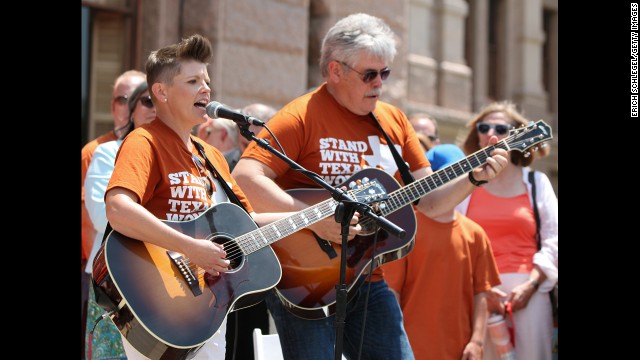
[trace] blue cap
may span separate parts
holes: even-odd
[[[464,158],[465,156],[462,150],[457,146],[453,144],[440,144],[430,149],[426,154],[427,158],[431,164],[432,171],[436,171],[459,160]]]

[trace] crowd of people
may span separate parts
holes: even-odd
[[[211,100],[212,82],[206,67],[213,57],[211,42],[199,33],[149,53],[144,72],[130,69],[115,80],[112,97],[114,130],[93,140],[82,149],[83,269],[83,355],[88,359],[140,359],[194,355],[194,359],[253,358],[252,328],[269,332],[268,317],[272,316],[285,359],[329,359],[339,352],[349,359],[498,359],[487,333],[487,318],[494,313],[510,318],[517,358],[551,360],[553,327],[548,293],[558,280],[557,198],[545,173],[535,171],[537,191],[534,199],[528,177],[532,161],[548,154],[544,147],[530,156],[496,147],[482,164],[407,204],[416,218],[407,222],[412,247],[394,248],[395,235],[371,226],[370,214],[355,209],[346,200],[342,222],[332,216],[307,221],[318,201],[332,198],[303,195],[328,186],[340,188],[369,168],[377,170],[400,188],[444,173],[442,169],[508,136],[510,130],[530,123],[509,100],[487,104],[468,124],[468,134],[461,146],[440,143],[436,119],[425,112],[406,115],[401,109],[379,99],[397,51],[394,32],[379,18],[359,12],[340,19],[328,30],[321,44],[319,65],[324,82],[278,109],[254,102],[236,111],[268,122],[269,131],[251,126],[249,130],[274,145],[303,169],[292,167],[272,152],[243,137],[234,120],[208,117],[205,107]],[[128,300],[123,309],[100,320],[105,311],[98,303],[90,280],[94,258],[111,230],[144,244],[184,255],[190,262],[188,271],[202,270],[193,276],[212,286],[232,273],[238,250],[233,241],[214,241],[181,231],[168,222],[189,221],[214,214],[217,204],[235,203],[252,224],[261,229],[280,220],[296,221],[296,235],[271,245],[282,266],[281,283],[263,292],[264,301],[228,313],[210,337],[190,348],[171,344],[149,345],[149,339],[130,338],[127,320],[112,321],[123,312],[136,316]],[[324,289],[320,282],[335,284],[341,279],[326,277],[337,272],[348,245],[347,264],[358,263],[360,273],[348,279],[344,293],[348,302],[341,308],[339,287]],[[301,275],[310,282],[296,288],[290,279]],[[536,227],[534,203],[541,225]]]

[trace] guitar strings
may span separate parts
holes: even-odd
[[[471,171],[485,162],[495,148],[502,148],[508,151],[517,147],[519,142],[523,144],[523,150],[527,148],[526,141],[521,140],[513,143],[511,147],[506,142],[524,136],[526,132],[537,124],[532,124],[491,146],[481,149],[465,158],[453,164],[446,168],[438,170],[427,177],[408,185],[393,192],[390,195],[388,203],[394,205],[394,207],[385,207],[379,211],[383,216],[394,211],[399,208],[408,204],[418,198],[425,195],[430,191],[467,172],[461,164],[466,161],[467,165],[471,167]],[[263,228],[259,228],[248,233],[233,239],[225,241],[222,245],[231,244],[232,250],[227,253],[227,260],[234,260],[258,250],[272,243],[281,238],[288,236],[297,231],[298,227],[304,228],[311,224],[303,222],[294,222],[296,226],[290,233],[283,236],[271,227],[285,222],[309,211],[315,209],[325,206],[329,206],[329,201],[326,201],[314,207],[303,210],[289,218],[280,220]],[[251,238],[254,233],[261,233],[264,238],[272,237],[275,240],[267,241],[264,246]],[[455,172],[462,171],[462,173],[452,178],[447,175],[449,168]],[[369,226],[374,220],[367,218],[360,222],[363,226]],[[197,274],[199,279],[206,272],[202,268],[198,267]],[[412,197],[402,196],[406,199],[404,202],[397,200],[402,195],[410,194],[417,194]],[[184,262],[192,269],[195,265],[188,258]],[[474,166],[468,160],[473,157],[478,164]],[[440,180],[442,184],[438,184],[432,178],[437,176]],[[484,160],[477,159],[479,154],[483,154]],[[422,192],[416,190],[418,186],[422,187]],[[432,185],[427,184],[431,180]],[[317,219],[314,223],[323,219]],[[536,144],[531,143],[529,147]],[[457,166],[459,170],[453,169]],[[446,181],[442,176],[446,176]],[[290,231],[282,231],[287,233]]]
[[[393,205],[391,209],[385,207],[382,211],[383,215],[393,212],[403,204],[408,204],[412,199],[406,195],[411,193],[422,194],[432,190],[457,177],[452,178],[446,174],[447,167],[434,173],[425,181],[419,181],[411,184],[392,193],[389,202]],[[226,259],[230,260],[234,260],[253,251],[242,251],[245,250],[258,250],[264,246],[253,240],[251,234],[258,233],[262,233],[263,237],[274,237],[278,235],[274,229],[270,226],[266,226],[243,235],[235,239],[225,241],[223,244],[230,245],[232,250],[227,253]],[[468,167],[475,168],[466,158],[450,166],[455,172],[466,173],[461,163],[466,162]],[[478,167],[483,162],[476,158],[480,152],[485,159],[498,143],[493,146],[481,150],[471,155],[477,159]],[[374,220],[366,218],[361,221],[362,226],[371,226]],[[440,185],[432,178],[437,176],[440,180]],[[404,202],[396,199],[400,197],[405,198]],[[296,222],[296,225],[303,226],[303,222]],[[422,192],[417,191],[418,186],[422,188]],[[267,241],[267,245],[272,243],[272,241]],[[431,179],[431,185],[427,182]]]
[[[305,228],[310,225],[323,219],[329,216],[320,216],[315,212],[319,210],[321,214],[326,214],[332,212],[335,201],[329,199],[311,207],[301,211],[287,218],[279,220],[266,226],[253,230],[250,232],[239,236],[234,239],[225,240],[222,244],[227,248],[231,247],[231,249],[227,254],[226,260],[236,260],[251,253],[269,245],[278,240]],[[199,278],[207,272],[193,263],[190,259],[185,258],[185,262]],[[313,215],[314,220],[311,220],[311,215]],[[263,242],[258,241],[261,238]]]

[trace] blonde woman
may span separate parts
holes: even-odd
[[[489,182],[478,182],[478,187],[456,209],[481,225],[488,234],[500,274],[502,284],[494,288],[488,299],[489,311],[505,315],[506,305],[510,303],[513,314],[515,345],[518,360],[550,360],[552,356],[552,340],[553,330],[551,305],[548,293],[558,280],[558,206],[557,199],[547,175],[539,171],[534,172],[537,190],[536,199],[532,198],[531,185],[528,180],[529,166],[533,161],[548,154],[548,147],[541,147],[527,156],[517,151],[509,151],[509,160],[505,169]],[[503,139],[509,135],[509,130],[527,125],[528,121],[516,108],[512,102],[503,101],[489,104],[478,113],[468,124],[469,132],[462,146],[465,153],[469,155],[488,145],[489,138],[493,136]],[[540,216],[540,249],[536,237],[536,224],[533,208],[533,200],[537,203]],[[486,340],[484,359],[498,359],[493,346]]]

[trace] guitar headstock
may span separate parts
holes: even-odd
[[[388,200],[387,192],[383,185],[379,183],[376,179],[370,180],[366,177],[365,177],[358,182],[353,182],[349,185],[351,189],[350,189],[349,193],[359,202],[369,204],[373,202],[384,200]]]
[[[537,122],[531,123],[525,127],[510,130],[510,135],[502,141],[506,142],[510,150],[515,150],[523,152],[541,143],[549,140],[553,138],[550,126],[542,120],[538,120]]]

